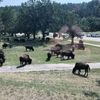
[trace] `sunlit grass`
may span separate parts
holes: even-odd
[[[4,51],[6,59],[6,63],[5,61],[4,65],[17,65],[15,66],[19,65],[19,56],[23,55],[24,54],[29,54],[32,59],[33,63],[32,61],[32,64],[40,64],[55,63],[74,63],[78,61],[89,62],[100,62],[100,55],[99,57],[100,52],[100,48],[91,46],[86,46],[88,45],[84,46],[87,48],[84,50],[75,50],[75,59],[73,60],[67,60],[61,61],[60,58],[55,57],[57,56],[52,56],[51,61],[47,62],[45,61],[47,57],[47,55],[48,49],[49,49],[53,46],[55,45],[51,44],[53,45],[46,45],[46,44],[42,46],[36,46],[34,47],[35,51],[33,52],[26,52],[24,46],[14,46],[14,47],[10,49],[10,48],[5,49]]]
[[[6,97],[6,100],[10,100],[12,97],[20,100],[37,100],[36,98],[38,98],[38,100],[47,100],[51,100],[52,97],[52,100],[75,100],[73,99],[80,100],[99,100],[100,98],[100,77],[99,79],[100,73],[100,69],[94,69],[96,70],[91,70],[91,72],[89,74],[88,78],[86,78],[79,76],[74,75],[71,73],[71,69],[70,71],[55,71],[41,72],[37,72],[19,73],[0,73],[0,96],[2,100],[4,100]]]
[[[100,42],[93,41],[89,40],[84,40],[84,42],[93,44],[100,45]]]

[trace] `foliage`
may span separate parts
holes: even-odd
[[[73,26],[74,25],[78,26],[84,31],[99,31],[100,29],[100,1],[98,0],[93,0],[87,3],[74,4],[70,3],[66,4],[62,4],[54,2],[52,2],[49,0],[29,0],[28,2],[24,3],[20,6],[10,7],[1,7],[0,10],[0,24],[3,24],[4,26],[4,30],[2,30],[6,33],[19,33],[17,32],[25,33],[27,37],[30,37],[30,34],[32,34],[34,39],[37,32],[41,30],[43,35],[43,39],[45,36],[45,31],[48,30],[54,32],[58,32],[61,28],[61,27],[65,25],[69,26]],[[2,28],[2,25],[1,26]]]
[[[2,21],[0,17],[0,33],[4,30],[4,26]]]
[[[7,33],[13,33],[15,22],[15,17],[13,9],[12,9],[9,7],[5,7],[1,13],[1,17],[4,27],[4,32]]]

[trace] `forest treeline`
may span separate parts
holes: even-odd
[[[30,34],[32,34],[34,39],[36,34],[40,29],[42,32],[44,37],[44,34],[47,29],[48,30],[52,32],[58,32],[61,28],[62,26],[66,25],[70,26],[72,25],[76,25],[80,27],[83,31],[100,31],[100,0],[93,0],[87,3],[82,3],[74,4],[70,3],[66,4],[61,4],[56,2],[52,2],[49,0],[30,0],[25,3],[21,4],[21,6],[12,6],[0,7],[0,33],[8,33],[12,35],[15,33],[24,33],[28,36]]]

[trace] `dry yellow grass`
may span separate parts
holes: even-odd
[[[42,72],[38,72],[20,73],[0,73],[0,100],[100,100],[100,69],[98,70],[93,70],[89,73],[89,77],[88,78],[80,77],[82,76],[77,76],[72,74],[71,71],[56,71]]]

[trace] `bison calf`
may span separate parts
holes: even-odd
[[[24,55],[19,57],[20,63],[21,65],[26,64],[24,65],[28,64],[31,64],[32,63],[32,59],[28,56],[30,55],[25,54]]]

